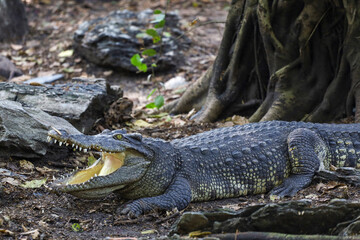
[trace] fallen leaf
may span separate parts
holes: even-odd
[[[24,76],[15,77],[10,80],[10,82],[20,83],[28,80],[32,78],[31,76],[27,75],[22,75]]]
[[[0,233],[4,235],[14,235],[14,232],[12,232],[8,230],[4,229],[0,229]]]
[[[20,163],[20,167],[26,170],[32,170],[34,169],[34,165],[30,162],[26,160],[20,160],[19,165]]]
[[[151,230],[147,230],[141,231],[141,234],[145,235],[146,234],[153,234],[157,232],[155,229],[149,229]]]
[[[63,72],[68,73],[73,73],[74,72],[74,68],[70,67],[71,68],[66,68],[62,69]]]
[[[29,56],[30,56],[34,55],[35,51],[35,48],[30,48],[26,50],[25,53]]]
[[[58,45],[53,45],[55,46],[50,47],[49,51],[52,52],[53,52],[57,51],[58,47]]]
[[[45,167],[39,168],[41,167],[35,167],[36,170],[42,174],[44,174],[53,172],[57,172],[60,170],[52,169]]]
[[[38,72],[37,77],[50,76],[56,74],[56,71],[51,70],[49,71],[42,71]]]
[[[11,48],[16,51],[17,51],[23,48],[23,46],[21,45],[15,44],[11,44]]]
[[[190,232],[189,235],[190,238],[197,238],[204,237],[211,234],[211,232],[205,231],[206,232],[198,231],[192,231],[194,232]]]
[[[235,115],[231,118],[231,119],[234,124],[237,125],[243,125],[250,122],[249,121],[247,118],[241,116]]]
[[[71,57],[72,56],[74,51],[73,49],[71,49],[63,51],[58,54],[58,57],[63,58]]]
[[[170,121],[176,126],[184,126],[186,123],[187,122],[179,118],[174,118]]]
[[[111,70],[109,71],[107,71],[103,72],[104,76],[108,77],[109,76],[114,72]]]
[[[5,177],[7,178],[4,178],[0,181],[3,183],[7,183],[15,186],[19,186],[20,185],[20,181],[10,177]]]
[[[29,48],[32,48],[40,46],[40,41],[36,40],[31,40],[26,42],[26,46]]]
[[[26,188],[38,188],[45,184],[47,180],[47,178],[42,179],[29,181],[28,181],[23,184],[21,184],[21,187]]]
[[[20,233],[20,235],[31,235],[32,239],[38,239],[40,234],[38,229],[36,229],[34,230],[28,231]]]
[[[137,120],[134,122],[133,123],[134,126],[141,127],[152,127],[152,124],[149,123],[143,120],[139,119],[140,120]]]

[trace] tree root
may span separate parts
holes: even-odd
[[[285,240],[283,239],[290,240],[354,240],[357,238],[355,237],[350,237],[352,236],[346,237],[341,236],[321,235],[304,235],[286,234],[282,233],[264,232],[240,232],[242,233],[237,233],[221,234],[211,235],[212,237],[217,238],[223,240],[246,240],[250,239],[255,240]]]
[[[233,114],[237,114],[249,117],[251,122],[275,120],[297,120],[323,122],[332,120],[344,116],[345,112],[352,114],[355,105],[356,121],[360,121],[360,51],[360,46],[358,38],[360,34],[360,19],[357,14],[360,10],[360,3],[354,0],[340,1],[290,1],[280,0],[276,1],[260,0],[234,0],[228,15],[226,27],[216,60],[204,75],[189,88],[179,100],[164,108],[174,114],[187,112],[194,108],[199,112],[195,116],[196,121],[206,122],[213,121]]]

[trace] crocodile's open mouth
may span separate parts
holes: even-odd
[[[89,167],[83,170],[81,170],[75,173],[67,182],[67,184],[78,184],[86,182],[92,178],[95,177],[108,175],[114,172],[118,169],[122,167],[124,164],[125,156],[126,156],[125,152],[117,153],[108,153],[102,152],[101,157],[94,163]]]
[[[63,145],[70,146],[76,151],[80,151],[86,153],[90,151],[94,151],[101,157],[90,166],[84,169],[76,171],[73,175],[69,176],[63,181],[58,182],[59,184],[64,185],[74,185],[81,184],[87,182],[92,179],[101,176],[105,176],[109,175],[117,170],[123,166],[127,157],[133,157],[138,154],[131,153],[131,151],[117,152],[107,152],[103,149],[97,146],[85,146],[78,143],[63,139],[59,136],[48,136],[48,142],[58,143],[60,147]]]

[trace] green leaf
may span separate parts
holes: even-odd
[[[147,72],[147,65],[143,63],[141,65],[137,66],[138,70],[143,72]]]
[[[161,14],[163,12],[161,10],[157,9],[155,10],[154,10],[153,14]]]
[[[142,62],[141,58],[139,54],[134,54],[131,58],[131,63],[132,65],[137,67],[141,65],[142,63]]]
[[[149,109],[157,108],[156,107],[156,106],[154,102],[150,102],[152,103],[147,104],[145,107]]]
[[[157,109],[161,108],[164,104],[164,97],[161,95],[160,95],[156,97],[154,101],[154,103]]]
[[[72,229],[74,232],[78,232],[82,231],[82,229],[79,223],[73,223],[72,225]]]
[[[156,43],[160,41],[161,39],[161,37],[159,36],[155,36],[157,37],[153,37],[153,43]]]
[[[142,54],[144,55],[151,56],[149,57],[156,55],[157,54],[156,50],[152,49],[147,49],[143,51]]]
[[[165,19],[162,20],[154,25],[155,28],[160,28],[164,27],[165,23]]]
[[[153,37],[154,38],[159,36],[158,32],[154,29],[152,28],[146,30],[146,34],[147,34]]]
[[[147,97],[148,100],[157,90],[157,88],[154,88]]]
[[[157,66],[157,64],[156,63],[152,63],[151,66],[151,67],[156,68]]]

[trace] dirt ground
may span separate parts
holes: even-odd
[[[26,75],[18,81],[34,77],[56,73],[65,73],[67,81],[76,76],[106,78],[110,84],[119,85],[124,91],[124,95],[134,102],[134,121],[141,119],[149,125],[134,124],[129,125],[130,131],[137,131],[147,136],[164,138],[168,140],[189,135],[219,127],[245,123],[245,119],[236,116],[221,122],[212,124],[196,124],[188,120],[188,116],[175,117],[168,121],[150,119],[144,106],[147,102],[146,96],[155,87],[175,76],[182,75],[190,82],[195,80],[208,68],[215,58],[217,49],[221,40],[224,24],[220,23],[204,24],[211,21],[225,22],[229,1],[216,0],[186,1],[177,0],[171,1],[170,10],[177,10],[182,17],[182,28],[192,40],[191,48],[186,54],[187,63],[176,71],[157,75],[152,82],[146,81],[146,76],[120,73],[88,63],[76,54],[66,59],[59,59],[58,54],[63,51],[72,48],[72,34],[80,22],[105,15],[113,10],[121,9],[140,10],[148,8],[157,9],[165,9],[166,0],[150,1],[134,1],[130,0],[112,1],[90,0],[79,3],[75,1],[28,0],[27,11],[30,28],[26,43],[1,46],[0,53],[10,58]],[[117,196],[111,195],[105,199],[97,201],[90,201],[78,199],[69,195],[57,195],[48,191],[45,187],[35,188],[23,188],[19,184],[35,179],[45,179],[49,182],[52,178],[86,165],[87,156],[75,154],[69,158],[55,164],[42,161],[30,161],[26,159],[1,159],[0,168],[11,170],[12,176],[0,175],[0,239],[95,239],[123,237],[134,238],[142,237],[150,239],[168,235],[174,222],[178,219],[179,213],[151,213],[136,219],[130,219],[119,214],[123,203]],[[325,203],[334,198],[359,199],[359,189],[341,183],[333,182],[324,183],[314,182],[310,187],[298,193],[294,199],[311,198],[314,204]],[[259,195],[202,203],[192,203],[185,211],[209,210],[223,207],[238,209],[259,203],[269,202],[269,196]],[[180,94],[161,90],[166,100],[177,98]],[[195,20],[205,25],[191,29],[188,24]]]

